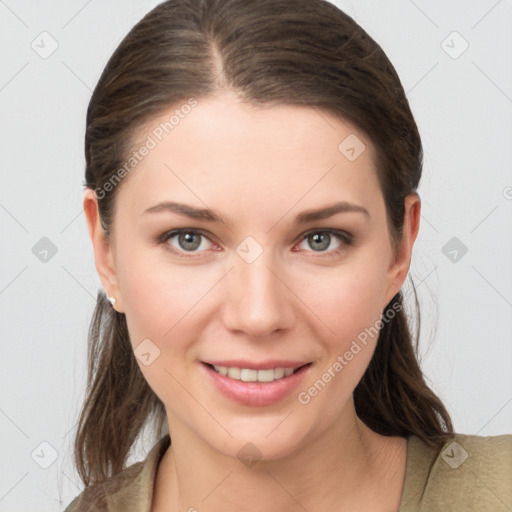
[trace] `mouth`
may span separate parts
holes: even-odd
[[[227,377],[231,379],[246,382],[252,382],[269,383],[286,378],[297,372],[303,368],[312,364],[311,362],[297,366],[291,367],[277,366],[273,368],[261,369],[239,367],[237,366],[228,366],[206,363],[204,364],[219,374]]]
[[[206,373],[208,379],[219,392],[230,400],[245,406],[269,406],[290,398],[308,373],[314,362],[281,361],[272,361],[256,364],[245,361],[236,361],[221,361],[201,362],[202,367]]]

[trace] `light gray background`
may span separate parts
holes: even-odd
[[[0,74],[1,133],[0,138],[1,169],[0,216],[2,239],[2,264],[0,268],[1,359],[0,438],[0,511],[59,511],[82,490],[71,462],[71,447],[78,411],[84,396],[86,333],[99,285],[81,207],[84,164],[83,145],[86,108],[92,91],[109,56],[126,33],[158,1],[96,0],[48,1],[0,0],[0,32],[2,55]],[[417,286],[423,310],[420,344],[422,365],[431,384],[449,409],[458,432],[483,435],[512,434],[512,278],[511,274],[512,150],[512,4],[511,0],[451,1],[404,0],[384,1],[356,0],[335,2],[358,21],[385,50],[398,71],[421,132],[425,153],[424,174],[419,192],[422,198],[422,221],[410,273]],[[45,236],[58,248],[55,256],[34,253],[31,248]],[[44,60],[30,45],[42,52],[51,50],[52,38],[59,44],[55,52]],[[144,455],[150,444],[142,442],[133,460]]]

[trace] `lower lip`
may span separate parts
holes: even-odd
[[[304,366],[290,376],[279,379],[272,382],[246,382],[239,380],[232,379],[217,372],[206,364],[202,363],[203,368],[207,371],[217,388],[227,397],[242,405],[257,406],[267,406],[278,402],[288,396],[298,387],[304,376],[308,371],[311,365]]]

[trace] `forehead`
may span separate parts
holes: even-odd
[[[280,210],[300,201],[303,208],[335,200],[370,203],[378,199],[380,193],[375,168],[375,150],[369,139],[353,125],[320,108],[286,105],[256,105],[244,103],[232,94],[224,94],[220,96],[196,99],[193,107],[182,108],[189,102],[177,104],[149,122],[138,132],[134,150],[140,154],[121,195],[126,197],[134,208],[144,209],[161,200],[180,199],[196,203],[215,204],[216,209],[229,208],[232,200],[243,198],[247,207]]]

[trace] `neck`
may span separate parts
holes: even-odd
[[[222,454],[206,445],[185,428],[170,430],[172,443],[160,463],[155,484],[153,512],[166,511],[196,511],[206,512],[222,510],[226,512],[245,510],[260,512],[330,510],[339,512],[347,510],[398,510],[405,474],[406,440],[402,438],[380,436],[364,425],[352,409],[351,420],[341,425],[337,424],[327,432],[288,456],[274,460],[260,460],[252,465],[245,465],[239,460]],[[390,503],[389,508],[382,508],[384,503]]]

